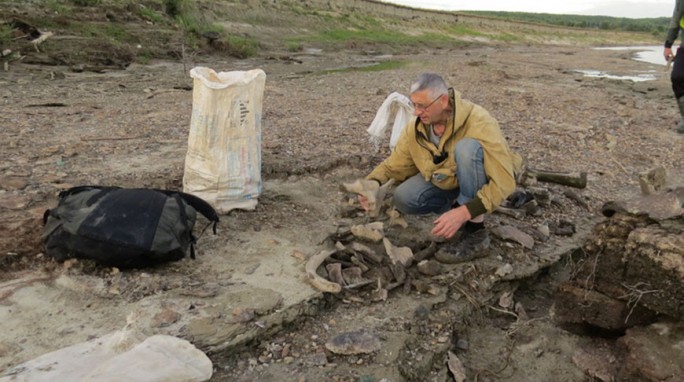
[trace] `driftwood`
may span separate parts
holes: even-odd
[[[587,184],[587,172],[573,173],[562,173],[533,170],[528,170],[526,175],[536,178],[538,181],[555,183],[577,188],[585,188]]]
[[[333,250],[331,251],[322,251],[310,258],[305,267],[307,277],[312,286],[321,291],[332,293],[339,293],[342,289],[341,285],[327,280],[318,275],[316,271],[321,264],[329,257],[337,251]]]

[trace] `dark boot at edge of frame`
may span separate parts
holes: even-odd
[[[676,130],[676,132],[680,134],[684,134],[684,96],[677,98],[677,103],[679,108],[680,114],[682,118],[678,124]]]

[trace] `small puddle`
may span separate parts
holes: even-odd
[[[574,71],[582,74],[587,77],[600,78],[604,78],[620,80],[630,80],[636,82],[640,82],[654,80],[656,79],[656,75],[647,73],[640,73],[632,76],[618,75],[613,75],[607,72],[595,70],[576,70]],[[654,71],[649,71],[650,73],[654,73]]]
[[[632,51],[634,51],[632,59],[638,61],[660,66],[664,66],[667,64],[662,56],[663,46],[623,46],[621,47],[611,47],[593,48],[599,50]],[[600,78],[604,78],[620,80],[626,80],[636,82],[650,81],[657,79],[656,70],[635,71],[633,75],[616,75],[606,71],[592,70],[576,70],[574,71],[582,74],[587,77]]]

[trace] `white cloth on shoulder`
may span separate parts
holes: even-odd
[[[397,92],[393,92],[387,97],[378,110],[375,117],[367,131],[371,135],[370,140],[378,150],[383,139],[387,128],[392,122],[392,129],[390,137],[390,150],[394,149],[401,133],[405,127],[412,119],[414,110],[408,97]]]

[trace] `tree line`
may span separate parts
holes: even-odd
[[[491,17],[495,17],[513,21],[521,21],[570,27],[590,29],[642,32],[651,33],[655,35],[664,35],[670,21],[670,17],[646,18],[641,18],[637,19],[631,18],[605,16],[571,15],[540,13],[514,12],[492,11],[463,11],[462,13]]]

